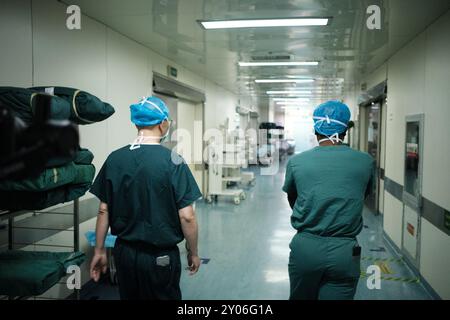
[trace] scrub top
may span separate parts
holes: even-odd
[[[203,196],[202,195],[188,166],[178,154],[160,145],[148,145],[142,144],[139,148],[132,150],[126,146],[111,153],[106,160],[94,182],[90,192],[97,196],[100,200],[108,205],[109,222],[112,234],[125,241],[142,243],[161,248],[173,247],[184,239],[181,227],[178,210],[190,205]]]
[[[297,195],[291,218],[291,224],[298,231],[325,237],[342,237],[355,238],[363,228],[362,213],[365,196],[373,188],[375,168],[375,160],[368,154],[354,150],[344,145],[337,146],[319,146],[295,156],[288,161],[284,186],[282,190],[291,195]]]

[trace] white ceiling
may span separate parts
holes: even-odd
[[[372,71],[450,8],[450,0],[263,0],[71,0],[69,4],[78,4],[82,12],[182,65],[195,73],[202,75],[241,96],[251,96],[255,102],[267,101],[266,90],[293,87],[285,84],[257,84],[253,81],[258,78],[297,76],[311,77],[318,80],[309,87],[332,88],[334,79],[344,79],[347,88],[357,83],[362,74]],[[196,20],[257,18],[304,17],[308,16],[323,17],[333,17],[329,25],[321,27],[299,27],[205,30],[198,24]],[[250,61],[253,56],[264,56],[269,55],[289,55],[295,60],[320,61],[319,66],[299,67],[239,67],[237,61]],[[382,11],[382,30],[368,30],[366,26],[366,8],[370,5],[379,5]]]

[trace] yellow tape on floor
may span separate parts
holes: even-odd
[[[375,264],[376,265],[378,266],[383,274],[394,274],[390,268],[387,262],[381,261],[376,261]]]
[[[399,277],[387,277],[381,276],[380,278],[381,280],[392,281],[408,283],[420,283],[420,278]],[[369,275],[368,276],[365,272],[361,271],[360,279],[361,278],[367,278]]]

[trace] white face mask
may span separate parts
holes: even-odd
[[[169,136],[170,131],[171,127],[170,123],[169,121],[169,126],[165,134],[160,139],[160,143],[162,143],[166,141],[168,136]]]

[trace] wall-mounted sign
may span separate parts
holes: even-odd
[[[172,77],[177,78],[178,72],[176,68],[169,65],[167,66],[168,74],[168,75]]]
[[[412,235],[413,236],[415,235],[415,231],[414,233],[415,229],[414,226],[412,224],[408,223],[407,225],[407,229],[408,233]]]

